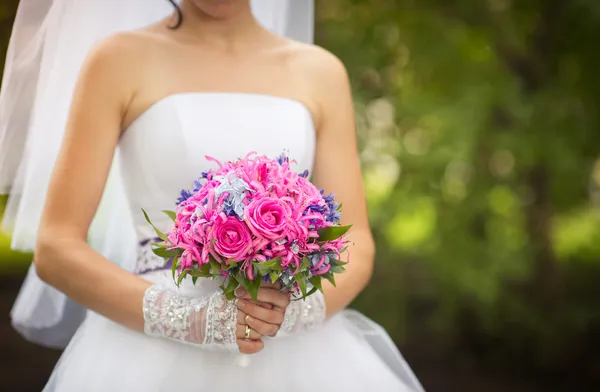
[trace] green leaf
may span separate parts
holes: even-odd
[[[258,271],[261,276],[265,276],[269,274],[272,270],[272,268],[275,264],[276,263],[271,260],[267,260],[269,261],[261,262],[253,262],[254,266],[256,266],[256,267]]]
[[[167,250],[166,248],[162,247],[152,248],[152,252],[159,257],[168,259],[173,258],[179,256],[183,253],[183,250],[178,248],[177,249]]]
[[[347,262],[335,259],[330,258],[329,261],[332,266],[343,266],[349,263]]]
[[[177,285],[178,287],[182,284],[181,283],[185,278],[188,274],[188,270],[183,270],[179,276],[177,280]]]
[[[325,278],[335,287],[336,287],[335,279],[333,273],[329,272],[327,274],[321,275]]]
[[[298,284],[301,291],[304,297],[306,296],[307,290],[307,286],[306,279],[305,275],[301,272],[295,275],[295,279]]]
[[[240,273],[238,272],[233,275],[237,282],[243,287],[248,290],[250,285],[248,280]]]
[[[231,259],[228,259],[227,262],[226,268],[223,269],[228,270],[238,267],[237,266],[237,262]]]
[[[161,212],[164,212],[174,223],[176,219],[176,213],[173,211],[164,210]]]
[[[214,274],[212,275],[216,275],[219,273],[221,264],[217,262],[214,258],[210,257],[209,261],[210,267],[210,273]]]
[[[198,277],[196,276],[192,276],[192,282],[195,286],[197,281],[198,279]]]
[[[225,295],[225,296],[228,301],[231,301],[235,299],[235,292],[228,292],[223,294]]]
[[[258,301],[258,291],[260,288],[262,281],[260,278],[258,278],[251,281],[249,283],[249,287],[247,288],[250,295],[254,301]]]
[[[239,286],[239,282],[233,277],[231,276],[227,278],[227,285],[225,286],[221,286],[223,290],[224,293],[228,299],[235,297],[235,291],[238,286]]]
[[[281,261],[281,257],[276,257],[276,258],[269,260],[269,261],[273,263],[271,269],[276,272],[281,273],[282,271]]]
[[[199,270],[202,272],[210,275],[211,273],[211,268],[210,264],[203,264],[201,268]]]
[[[191,276],[199,278],[208,278],[214,276],[214,275],[209,272],[201,271],[203,270],[193,269],[186,269],[187,273]]]
[[[276,283],[279,278],[279,274],[278,273],[273,271],[274,272],[270,272],[269,276],[272,284]]]
[[[175,259],[174,257],[171,268],[172,270],[172,275],[174,281],[177,269],[177,264],[179,260],[179,259],[177,256]]]
[[[303,260],[300,266],[300,271],[303,271],[309,268],[310,264],[310,262],[309,258],[305,256],[304,258],[303,256]]]
[[[341,266],[332,266],[329,271],[333,273],[343,273],[345,270],[345,268]]]
[[[315,288],[322,292],[323,291],[322,288],[321,277],[319,276],[311,276],[313,277],[309,278],[309,281],[314,287]]]
[[[228,282],[227,289],[230,291],[235,291],[239,285],[239,283],[235,278],[230,277],[228,278]]]
[[[313,286],[308,292],[305,296],[304,298],[308,297],[313,294],[318,290],[317,288]]]
[[[168,240],[167,236],[163,233],[151,222],[149,217],[145,210],[143,208],[142,211],[144,215],[146,221],[152,226],[156,233],[158,237],[162,239],[164,241],[168,241]]]
[[[334,226],[322,228],[318,230],[319,237],[319,241],[331,241],[337,239],[341,237],[349,231],[352,226],[348,225],[349,226]]]

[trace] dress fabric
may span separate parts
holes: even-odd
[[[217,392],[246,391],[333,392],[337,391],[414,392],[424,390],[389,337],[382,328],[358,312],[346,310],[331,318],[323,325],[311,331],[265,339],[265,350],[252,356],[244,368],[236,364],[235,354],[222,351],[212,351],[163,339],[157,339],[129,329],[91,312],[70,342],[54,371],[44,392],[91,392],[126,391],[131,392],[204,391]],[[316,136],[311,114],[302,103],[290,99],[256,94],[234,93],[179,93],[162,99],[145,111],[126,131],[119,144],[122,176],[135,230],[139,243],[134,271],[149,281],[166,285],[175,285],[170,272],[158,268],[162,262],[149,251],[146,240],[155,236],[140,210],[146,210],[153,222],[163,230],[169,230],[169,219],[160,211],[173,209],[180,190],[190,188],[202,172],[215,166],[204,157],[210,156],[222,161],[239,159],[252,151],[275,158],[284,151],[297,162],[297,171],[312,170],[315,153]],[[200,278],[195,286],[185,280],[180,289],[183,295],[208,296],[218,290],[219,282]]]

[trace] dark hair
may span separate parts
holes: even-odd
[[[179,6],[176,2],[176,0],[167,0],[168,2],[172,4],[176,11],[177,15],[177,21],[175,25],[173,26],[169,26],[169,28],[174,30],[179,28],[182,24],[183,20],[183,15],[181,10]]]

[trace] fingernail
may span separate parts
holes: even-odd
[[[236,296],[244,296],[246,294],[246,290],[242,287],[238,287],[235,291]]]
[[[238,309],[244,309],[245,306],[245,302],[243,301],[239,301],[238,299],[237,304]]]

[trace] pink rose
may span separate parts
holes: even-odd
[[[246,225],[236,217],[228,217],[224,220],[216,219],[212,232],[212,236],[214,240],[214,248],[217,253],[222,256],[237,261],[243,261],[252,248],[252,236]]]
[[[288,220],[291,215],[291,211],[288,204],[281,200],[269,197],[263,197],[252,200],[245,208],[244,217],[247,222],[250,229],[255,235],[272,241],[277,241],[285,238],[288,233]]]

